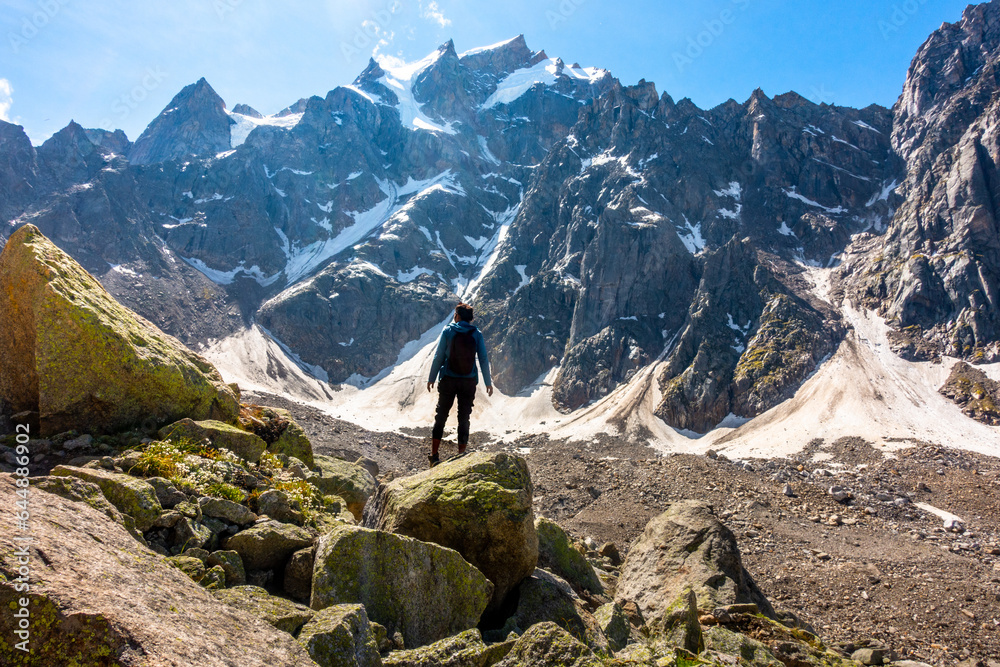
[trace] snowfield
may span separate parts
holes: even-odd
[[[648,444],[660,453],[682,452],[703,454],[711,448],[732,458],[792,456],[817,437],[830,441],[847,436],[861,436],[886,453],[903,448],[918,440],[995,456],[1000,455],[1000,429],[976,422],[962,414],[959,407],[938,393],[956,360],[947,358],[943,363],[905,361],[891,352],[887,337],[888,326],[879,318],[845,304],[842,311],[851,329],[837,351],[814,372],[793,397],[750,421],[732,417],[704,436],[676,431],[653,415],[661,396],[656,378],[677,336],[666,345],[658,360],[604,398],[567,416],[553,409],[551,384],[559,371],[556,367],[520,396],[478,394],[473,416],[474,426],[508,442],[527,434],[545,433],[553,438],[590,439],[601,433],[637,434],[644,430],[652,434]],[[371,430],[390,431],[431,424],[437,393],[426,391],[426,377],[443,322],[403,348],[396,364],[360,384],[363,388],[344,385],[335,389],[311,376],[282,346],[256,327],[219,342],[205,353],[229,382],[235,381],[245,388],[284,395]],[[825,297],[831,270],[815,268],[808,272],[818,296]],[[1000,363],[979,367],[993,378],[1000,378]]]

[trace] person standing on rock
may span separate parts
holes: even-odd
[[[488,357],[484,339],[478,328],[471,323],[474,318],[473,307],[461,302],[455,309],[454,320],[441,333],[427,383],[427,391],[431,391],[440,377],[438,388],[439,394],[432,434],[432,450],[429,456],[430,466],[434,467],[440,462],[439,449],[445,425],[454,401],[458,399],[458,454],[465,453],[469,437],[470,421],[478,381],[477,356],[488,396],[492,396],[493,392]]]

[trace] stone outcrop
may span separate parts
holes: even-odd
[[[642,535],[632,546],[621,569],[621,576],[616,589],[615,598],[618,603],[635,602],[649,625],[662,624],[672,612],[687,610],[689,592],[695,592],[698,609],[710,610],[730,604],[753,603],[764,614],[774,617],[774,610],[743,566],[735,535],[715,517],[710,507],[697,501],[680,501],[648,523]]]
[[[489,609],[497,609],[511,590],[534,571],[538,556],[538,539],[535,530],[532,506],[533,489],[526,462],[522,458],[503,453],[476,452],[442,464],[429,470],[381,486],[366,512],[364,525],[434,543],[456,550],[469,562],[485,574],[495,587]]]
[[[559,665],[567,667],[600,667],[601,662],[591,650],[553,622],[545,622],[534,625],[519,638],[506,658],[498,663],[499,667],[547,667],[551,665]]]
[[[214,597],[223,603],[260,618],[276,628],[291,635],[297,635],[300,629],[315,616],[315,612],[307,607],[270,594],[259,586],[243,585],[213,592]]]
[[[148,530],[160,515],[162,510],[154,488],[144,481],[128,475],[90,468],[82,468],[60,465],[51,470],[54,477],[74,477],[97,485],[101,490],[105,498],[121,512],[134,520],[136,528],[141,531]]]
[[[357,521],[361,521],[364,507],[371,495],[375,492],[376,482],[370,473],[362,467],[333,457],[318,455],[314,458],[316,470],[308,475],[306,479],[309,483],[316,487],[325,495],[339,496],[346,501],[348,510],[352,513]]]
[[[603,587],[594,569],[583,554],[574,547],[565,531],[556,523],[544,517],[538,517],[535,521],[535,527],[538,538],[539,550],[538,566],[549,570],[564,579],[575,588],[585,590],[597,594],[603,593]]]
[[[308,651],[313,660],[321,667],[380,667],[383,663],[380,657],[375,637],[364,607],[356,605],[335,605],[315,613],[311,620],[304,626],[298,636],[298,640]]]
[[[238,552],[247,570],[266,570],[283,567],[292,554],[296,551],[312,544],[314,540],[314,535],[304,528],[267,519],[227,539],[223,544],[224,549]]]
[[[197,442],[207,438],[215,448],[226,448],[241,458],[253,463],[258,461],[261,455],[267,448],[265,441],[255,434],[216,420],[195,421],[189,418],[185,418],[160,429],[158,434],[161,439],[191,440]]]
[[[505,628],[517,629],[522,632],[540,623],[551,621],[594,650],[607,653],[609,645],[600,625],[566,581],[542,569],[536,569],[532,576],[522,581],[518,588],[518,603],[514,614],[508,620]]]
[[[419,647],[476,626],[491,596],[493,586],[482,573],[470,565],[456,551],[400,535],[353,526],[339,525],[320,538],[315,560],[310,606],[316,611],[340,604],[363,604],[370,618],[387,628],[390,635],[400,631],[407,647]]]
[[[496,643],[491,645],[485,644],[478,629],[470,629],[424,647],[391,652],[383,660],[382,664],[386,667],[491,667],[505,657],[512,647],[513,641]]]
[[[307,653],[293,638],[241,610],[223,605],[187,576],[141,545],[120,526],[100,511],[37,489],[30,497],[34,543],[28,546],[31,560],[30,591],[18,593],[13,586],[19,567],[14,553],[21,548],[13,530],[0,531],[0,602],[5,610],[14,608],[21,597],[30,598],[32,664],[118,664],[141,663],[183,667],[195,664],[213,667],[236,664],[258,667],[281,665],[308,667],[314,665]],[[0,656],[18,656],[10,641],[15,638],[12,613],[0,614]],[[0,496],[14,499],[16,487],[11,475],[0,475]]]
[[[0,395],[17,410],[37,410],[43,436],[76,428],[88,432],[112,431],[150,423],[157,425],[183,417],[236,421],[239,403],[231,388],[224,384],[214,367],[150,323],[121,305],[80,265],[41,234],[35,226],[26,225],[10,236],[0,258],[0,356],[5,360],[0,369]]]

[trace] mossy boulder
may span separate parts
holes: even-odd
[[[549,667],[556,664],[562,667],[602,667],[602,662],[589,648],[553,622],[543,622],[533,626],[520,637],[504,660],[498,663],[498,667]]]
[[[267,445],[267,450],[277,454],[282,454],[299,459],[311,469],[315,464],[313,449],[306,433],[287,410],[275,408],[268,408],[287,424],[277,440]]]
[[[284,592],[294,599],[309,602],[312,589],[312,580],[315,558],[315,548],[306,548],[295,552],[289,559],[284,569],[283,586]]]
[[[126,528],[130,534],[144,544],[143,534],[136,529],[135,519],[122,513],[113,505],[109,502],[98,485],[75,477],[46,476],[42,477],[31,478],[31,482],[34,487],[40,490],[57,495],[68,500],[84,503],[102,513],[112,520]]]
[[[522,458],[504,453],[478,452],[449,461],[416,475],[399,479],[380,487],[366,514],[365,525],[435,543],[458,551],[492,581],[495,587],[488,612],[498,610],[506,597],[522,580],[533,572],[538,558],[538,544],[532,507],[533,489],[526,461]]]
[[[312,583],[311,608],[320,610],[332,605],[356,603],[363,604],[372,620],[386,627],[390,636],[400,631],[407,647],[418,647],[476,626],[491,596],[493,586],[485,576],[453,550],[400,535],[343,524],[319,538]]]
[[[576,588],[600,595],[604,592],[601,582],[589,561],[580,551],[576,549],[563,529],[556,523],[544,517],[538,517],[535,521],[535,527],[538,538],[538,565],[549,570],[563,578]]]
[[[230,537],[222,545],[225,550],[232,550],[239,554],[247,570],[266,570],[283,567],[289,558],[295,551],[311,545],[313,541],[313,534],[304,528],[271,520],[267,520],[257,524]]]
[[[736,539],[732,532],[717,519],[709,506],[697,501],[684,501],[673,504],[667,511],[651,520],[638,540],[633,544],[623,565],[614,598],[622,605],[630,601],[635,602],[650,627],[661,625],[672,612],[687,610],[687,591],[695,591],[697,608],[704,610],[739,603],[754,603],[767,616],[774,617],[774,610],[743,566]]]
[[[384,658],[382,664],[386,667],[490,667],[506,656],[514,644],[513,640],[488,646],[484,642],[478,629],[471,629],[420,648],[393,652]]]
[[[207,497],[199,497],[199,505],[204,516],[222,519],[229,523],[242,526],[254,523],[258,519],[257,515],[244,505],[226,499]]]
[[[598,625],[608,641],[609,645],[614,652],[623,648],[629,641],[631,630],[625,615],[620,605],[612,602],[601,606],[595,610],[593,615]]]
[[[150,528],[163,511],[153,487],[144,481],[124,474],[116,473],[100,469],[86,468],[58,465],[51,472],[52,476],[61,477],[73,477],[98,485],[106,499],[120,511],[133,519],[138,530],[145,531]]]
[[[258,586],[244,585],[222,590],[213,591],[214,597],[225,604],[245,611],[267,622],[279,630],[294,635],[316,614],[307,607],[282,598],[270,595],[266,590]]]
[[[210,567],[221,567],[225,575],[225,582],[229,587],[244,585],[246,582],[246,574],[242,559],[237,552],[229,550],[218,550],[210,554],[205,562]]]
[[[198,441],[208,439],[214,447],[227,449],[241,458],[252,463],[258,462],[262,453],[266,450],[266,443],[258,435],[216,420],[196,421],[186,418],[159,429],[158,435],[163,440],[175,440],[184,439]]]
[[[298,641],[305,647],[314,661],[321,667],[379,667],[383,664],[379,654],[377,643],[364,607],[358,604],[334,605],[315,613],[312,619],[306,623],[298,637]]]
[[[239,410],[237,397],[210,363],[115,300],[96,279],[32,225],[26,225],[11,234],[0,257],[0,360],[0,396],[10,404],[13,412],[38,411],[41,436],[76,429],[86,433],[115,432],[146,423],[163,424],[185,417],[236,422]]]
[[[574,637],[596,651],[607,653],[609,649],[609,643],[597,621],[566,581],[542,569],[536,569],[533,575],[521,582],[518,588],[518,603],[515,613],[508,620],[504,630],[517,630],[522,631],[539,623],[551,621],[570,633]]]
[[[720,626],[714,626],[704,629],[703,636],[706,650],[717,652],[725,655],[736,656],[740,658],[741,663],[754,667],[783,667],[783,663],[778,660],[764,644],[751,638],[746,635],[728,630]]]
[[[324,495],[338,496],[344,499],[349,510],[357,521],[361,521],[364,506],[376,489],[376,481],[365,468],[339,459],[322,455],[315,455],[314,462],[315,471],[305,479]]]
[[[200,559],[195,557],[184,555],[179,555],[166,558],[167,562],[182,571],[194,581],[200,583],[205,576],[206,570],[204,562]]]

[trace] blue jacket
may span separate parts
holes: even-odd
[[[483,336],[477,328],[470,323],[462,321],[451,323],[442,331],[429,375],[428,382],[436,382],[440,376],[462,377],[478,379],[478,373],[474,363],[472,374],[461,376],[454,373],[448,368],[447,359],[451,341],[456,333],[472,331],[477,344],[477,354],[485,385],[492,386],[489,363]]]

